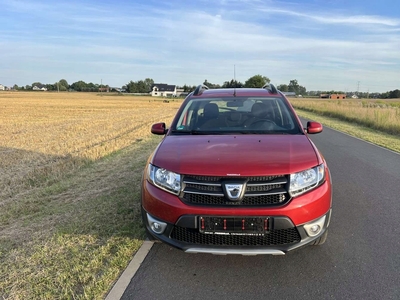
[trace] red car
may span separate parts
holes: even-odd
[[[141,190],[141,199],[143,222],[150,239],[156,239],[189,253],[240,254],[246,255],[267,254],[279,255],[305,245],[320,245],[326,241],[331,214],[332,192],[330,172],[324,158],[307,135],[322,132],[322,124],[309,121],[305,129],[286,97],[272,85],[268,84],[262,88],[209,89],[202,84],[186,97],[169,128],[163,123],[153,124],[151,133],[165,136],[148,160],[144,172]]]

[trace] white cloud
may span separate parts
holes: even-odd
[[[296,77],[302,85],[308,84],[314,88],[331,84],[351,86],[364,73],[366,77],[363,82],[380,80],[391,86],[398,84],[400,59],[400,19],[376,15],[356,14],[344,11],[328,11],[322,7],[318,10],[294,4],[290,5],[269,1],[267,10],[265,2],[250,0],[224,1],[216,2],[208,0],[192,9],[189,3],[174,5],[162,2],[154,7],[130,3],[120,6],[106,6],[99,3],[62,3],[54,10],[54,3],[38,2],[5,1],[6,15],[0,22],[0,33],[4,39],[0,43],[0,54],[4,59],[0,63],[0,69],[10,71],[0,73],[0,83],[25,85],[38,80],[39,75],[50,82],[70,76],[69,81],[85,79],[89,81],[108,78],[110,85],[123,85],[129,81],[150,77],[158,81],[180,84],[197,84],[205,79],[219,84],[233,77],[233,64],[237,66],[238,80],[244,81],[249,77],[259,73],[278,80],[277,84],[287,83]],[[12,72],[13,66],[19,71]]]
[[[317,12],[307,13],[290,10],[275,8],[269,8],[267,9],[261,9],[264,13],[269,14],[281,14],[296,17],[313,21],[320,23],[329,24],[342,24],[346,25],[359,24],[363,24],[367,25],[370,24],[374,25],[395,26],[400,26],[400,19],[390,18],[372,15],[347,15],[347,13],[341,12]]]

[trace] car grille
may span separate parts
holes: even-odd
[[[271,246],[282,245],[300,242],[301,238],[296,228],[273,230],[262,236],[240,235],[229,235],[207,234],[200,233],[197,229],[186,228],[177,226],[175,226],[171,234],[171,238],[178,241],[193,244],[223,246]]]
[[[229,178],[225,177],[199,176],[185,176],[183,180],[184,184],[183,194],[180,199],[185,203],[191,205],[227,206],[273,206],[286,204],[290,199],[287,188],[288,176],[264,176],[244,178],[242,177]],[[237,180],[245,182],[246,187],[243,198],[239,201],[230,201],[225,195],[223,189],[223,183]]]

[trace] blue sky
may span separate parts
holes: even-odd
[[[35,82],[52,83],[65,78],[70,84],[79,80],[119,87],[129,82],[149,78],[159,83],[198,85],[206,79],[210,82],[220,84],[233,78],[233,70],[235,65],[237,80],[244,82],[251,76],[259,74],[269,77],[275,85],[288,84],[293,78],[309,90],[329,90],[383,92],[400,88],[400,4],[395,0],[390,1],[300,0],[286,1],[237,0],[164,1],[154,0],[121,1],[117,0],[79,1],[0,0],[0,83],[4,85],[29,85]]]

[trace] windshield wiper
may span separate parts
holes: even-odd
[[[179,134],[186,135],[184,134],[195,135],[209,135],[222,134],[222,132],[218,131],[213,131],[195,130],[173,130],[172,133],[175,134]]]

